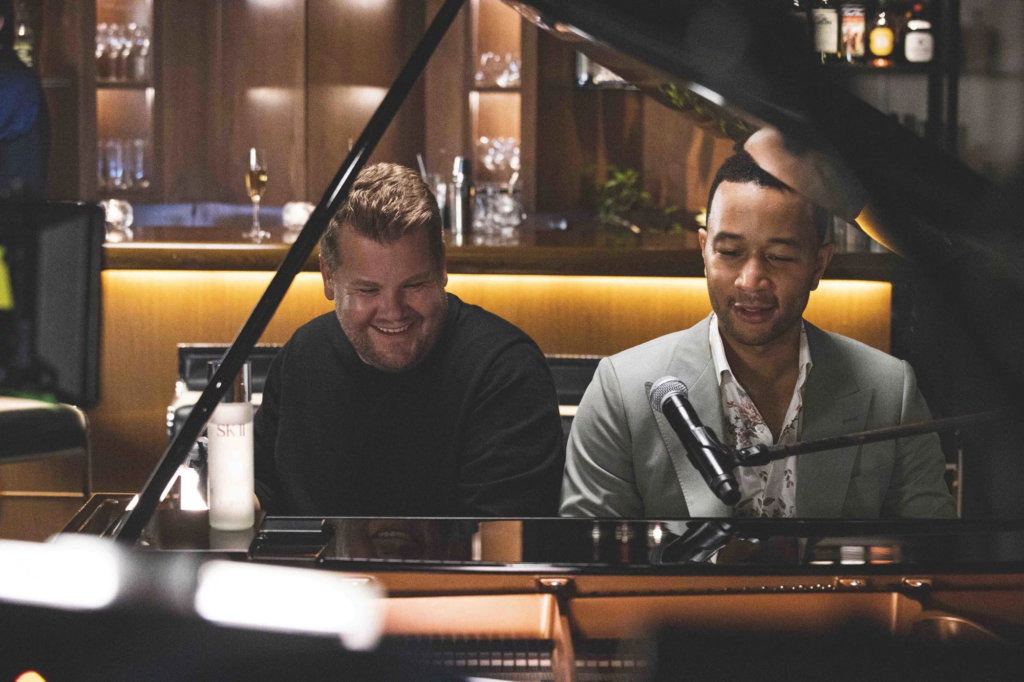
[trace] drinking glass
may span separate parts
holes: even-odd
[[[299,233],[308,221],[310,215],[315,208],[314,204],[307,202],[288,202],[283,205],[282,216],[283,229],[282,236],[282,242],[291,244],[295,242]]]
[[[151,185],[148,177],[147,160],[148,154],[146,148],[147,144],[145,139],[137,138],[130,141],[131,159],[131,176],[130,176],[132,187],[139,190],[146,189]]]
[[[264,149],[253,147],[248,150],[246,168],[246,186],[248,194],[253,204],[253,222],[251,228],[242,235],[257,244],[270,237],[270,233],[262,229],[259,222],[259,211],[261,198],[265,192],[268,179],[268,169]]]
[[[126,188],[124,181],[124,163],[123,146],[120,139],[108,139],[106,142],[105,154],[106,168],[106,190],[122,190]]]
[[[117,242],[132,241],[133,235],[131,228],[133,222],[133,208],[129,202],[116,199],[110,199],[99,202],[105,213],[105,224],[106,242]]]

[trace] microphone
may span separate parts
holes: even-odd
[[[660,379],[649,389],[649,400],[653,409],[663,414],[681,441],[691,463],[700,473],[708,486],[721,501],[730,506],[735,505],[740,499],[739,486],[732,472],[736,465],[735,458],[718,439],[713,430],[704,426],[688,399],[688,389],[683,382],[673,377],[667,376]]]

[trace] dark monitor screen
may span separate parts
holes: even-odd
[[[98,398],[99,368],[101,246],[104,238],[104,213],[99,205],[67,202],[0,203],[0,378],[0,392],[60,401],[86,407],[95,404]]]

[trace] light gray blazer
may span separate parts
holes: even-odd
[[[705,425],[723,435],[723,416],[708,336],[710,316],[691,328],[661,337],[603,359],[582,399],[569,436],[560,512],[564,516],[683,518],[731,516],[731,509],[717,499],[687,458],[685,450],[664,416],[650,408],[646,386],[664,376],[675,376],[689,387],[689,400]],[[802,518],[955,517],[955,505],[943,478],[944,460],[936,434],[925,435],[801,455],[797,459],[797,514]],[[854,340],[807,325],[806,332],[813,366],[805,387],[801,441],[925,420],[931,417],[909,364]]]

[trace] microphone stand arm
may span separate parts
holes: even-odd
[[[734,465],[746,467],[758,466],[790,456],[824,451],[934,432],[1006,419],[1018,414],[1009,410],[998,410],[922,422],[918,422],[825,438],[788,445],[758,445],[733,452]]]

